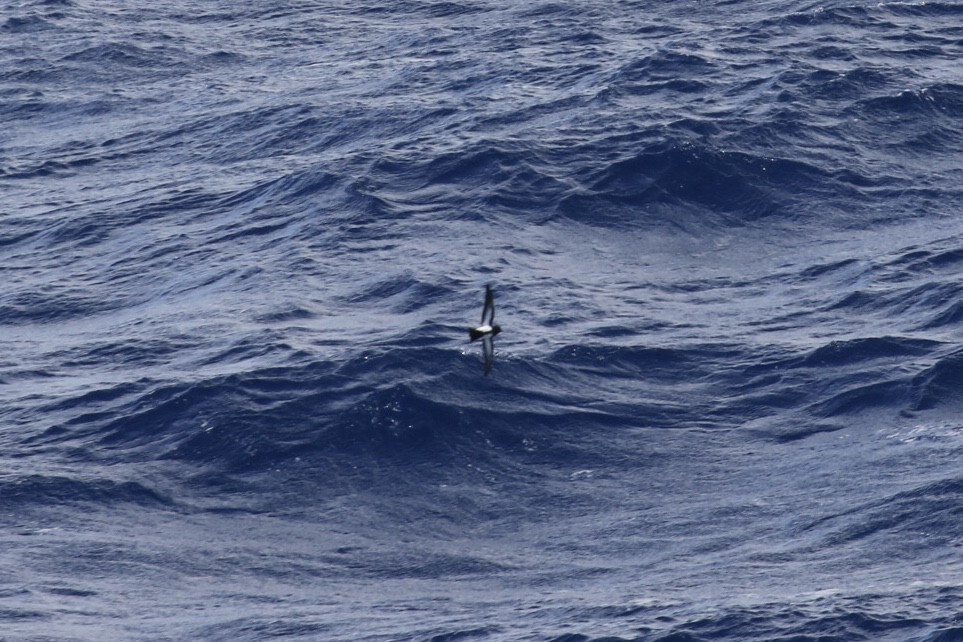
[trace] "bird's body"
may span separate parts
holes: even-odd
[[[483,337],[486,335],[494,335],[501,331],[499,326],[493,326],[486,324],[469,330],[470,339],[473,341]]]

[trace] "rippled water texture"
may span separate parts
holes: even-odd
[[[0,638],[7,640],[267,640],[575,642],[749,640],[962,640],[963,352],[960,348],[963,247],[963,9],[956,3],[650,2],[153,3],[145,7],[71,0],[18,0],[0,14],[0,591]],[[466,330],[479,320],[485,283],[495,287],[499,334],[490,376]]]

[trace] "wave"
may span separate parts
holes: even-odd
[[[718,432],[748,427],[757,434],[786,443],[841,428],[843,418],[884,412],[894,420],[903,414],[958,408],[959,356],[939,342],[889,336],[833,342],[802,355],[777,354],[767,358],[735,346],[701,344],[683,349],[572,345],[544,354],[499,354],[496,364],[497,378],[481,378],[479,355],[454,348],[438,329],[415,332],[411,343],[393,341],[338,361],[321,361],[307,353],[254,341],[211,353],[202,369],[239,368],[237,373],[194,378],[191,382],[138,381],[101,388],[47,405],[43,413],[58,420],[16,445],[24,454],[66,449],[75,460],[107,463],[178,461],[214,474],[257,475],[280,466],[330,465],[337,469],[376,466],[378,461],[404,466],[427,464],[447,469],[467,460],[512,469],[536,459],[576,465],[608,459],[616,466],[621,454],[606,454],[582,432],[587,425],[617,441],[640,428],[651,430],[709,426]],[[153,347],[144,346],[145,353],[120,353],[119,359],[158,358]],[[291,365],[251,367],[250,363],[276,361],[282,354]],[[934,364],[918,372],[905,364],[929,362]]]
[[[26,510],[50,510],[54,507],[74,506],[88,504],[99,506],[113,506],[119,504],[130,504],[150,509],[165,510],[174,506],[175,502],[169,497],[142,483],[131,481],[117,481],[106,478],[41,475],[36,474],[18,475],[7,474],[0,482],[0,489],[6,505],[13,511],[20,513]]]
[[[858,556],[858,549],[868,546],[886,546],[890,559],[912,559],[921,551],[943,546],[955,547],[960,545],[958,533],[953,525],[958,512],[957,508],[963,491],[960,479],[947,479],[892,494],[880,499],[858,505],[844,512],[825,516],[803,527],[804,532],[818,534],[822,541],[820,546],[840,551],[847,550]],[[926,533],[925,538],[920,538],[919,533]],[[903,535],[894,539],[893,533]]]
[[[956,331],[962,317],[959,167],[963,90],[951,64],[960,42],[958,7],[949,3],[649,3],[325,3],[197,10],[182,3],[95,16],[71,0],[40,0],[15,7],[1,19],[0,119],[9,125],[0,155],[0,178],[12,207],[0,219],[0,324],[8,353],[0,356],[0,446],[6,471],[0,479],[11,556],[44,563],[15,567],[0,618],[15,637],[71,631],[88,638],[137,635],[136,626],[114,614],[117,603],[192,616],[163,622],[170,635],[188,639],[291,637],[445,640],[541,637],[562,642],[641,640],[952,638],[960,629],[952,564],[961,487],[957,473],[963,364]],[[498,290],[500,333],[490,376],[466,334],[488,281]],[[244,615],[206,610],[212,599]]]

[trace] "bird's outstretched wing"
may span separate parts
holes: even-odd
[[[490,285],[486,285],[486,289],[485,300],[481,318],[481,325],[493,325],[495,311],[494,304],[494,296]]]
[[[484,372],[486,376],[489,374],[493,367],[494,355],[494,343],[491,335],[486,335],[483,339]]]

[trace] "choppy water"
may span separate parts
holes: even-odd
[[[713,640],[963,640],[963,353],[959,341],[963,310],[963,6],[952,2],[460,2],[153,3],[148,7],[77,0],[7,2],[0,30],[0,640],[691,641]],[[478,320],[485,283],[494,284],[502,327],[490,377],[465,329]]]

